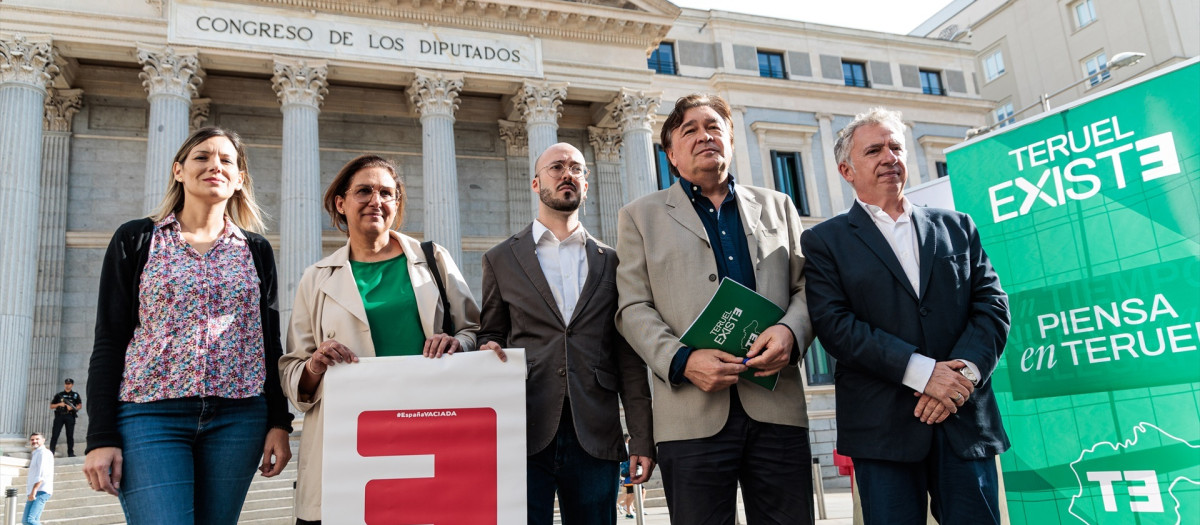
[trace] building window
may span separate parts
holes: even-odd
[[[1092,23],[1096,18],[1096,16],[1092,0],[1081,0],[1073,5],[1073,9],[1077,28],[1082,28]]]
[[[946,94],[942,84],[939,71],[927,70],[919,70],[919,74],[922,88],[922,93],[933,95],[944,95]]]
[[[995,120],[1001,128],[1013,123],[1014,110],[1011,101],[997,107],[994,111]]]
[[[654,144],[655,153],[655,157],[657,180],[658,189],[666,189],[673,183],[675,179],[670,170],[670,162],[662,145]]]
[[[842,66],[845,85],[853,87],[870,87],[867,80],[865,63],[857,62],[843,61]]]
[[[674,44],[669,42],[662,42],[655,51],[653,51],[648,59],[648,68],[662,74],[673,75],[677,75],[677,68],[675,60],[675,55]]]
[[[772,150],[770,153],[777,189],[791,197],[793,202],[801,216],[810,216],[800,159],[800,154],[795,152],[784,152]]]
[[[805,367],[808,378],[808,385],[812,386],[819,385],[830,385],[834,384],[834,380],[835,360],[825,350],[819,341],[814,339],[805,357]]]
[[[984,60],[984,68],[986,80],[990,82],[1005,73],[1005,68],[1003,55],[1001,50],[996,50],[995,52],[987,56]]]
[[[786,79],[786,74],[783,61],[783,54],[774,52],[758,51],[757,55],[759,67],[759,73],[761,77]]]
[[[1089,86],[1094,86],[1106,80],[1111,76],[1107,66],[1107,57],[1105,52],[1100,52],[1085,61],[1083,67],[1085,75],[1089,77]]]
[[[935,161],[935,168],[938,178],[948,177],[948,166],[946,162],[942,161]]]

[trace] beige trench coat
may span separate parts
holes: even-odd
[[[321,520],[322,443],[323,433],[323,382],[312,396],[301,396],[298,385],[303,368],[321,342],[334,338],[361,357],[372,357],[375,353],[365,310],[351,270],[348,244],[305,270],[298,286],[286,342],[287,353],[279,360],[280,375],[284,391],[295,407],[305,413],[299,456],[298,481],[295,503],[296,517],[307,520]],[[442,273],[452,316],[463,351],[475,350],[480,315],[479,308],[457,266],[444,248],[436,246],[435,255]],[[408,258],[408,271],[413,286],[426,339],[441,330],[443,311],[438,290],[418,240],[392,230],[391,235],[398,240]]]

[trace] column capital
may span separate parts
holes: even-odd
[[[43,129],[47,131],[62,132],[70,132],[72,120],[81,107],[83,91],[79,89],[70,89],[62,90],[50,88],[44,103],[45,112]]]
[[[197,130],[203,127],[209,118],[211,102],[211,98],[198,98],[193,100],[191,105],[189,122],[191,131]]]
[[[45,90],[59,73],[59,68],[55,63],[51,37],[45,36],[28,37],[18,34],[8,38],[0,37],[0,83],[14,82],[28,84]]]
[[[509,156],[528,156],[528,136],[527,131],[524,126],[519,123],[506,120],[498,120],[500,136],[506,145],[506,154]]]
[[[189,100],[197,95],[206,74],[200,66],[198,58],[198,50],[194,48],[178,48],[171,46],[157,46],[138,43],[137,48],[137,56],[144,69],[138,75],[150,96],[161,94],[177,96]]]
[[[453,118],[455,112],[458,108],[459,97],[463,84],[464,75],[460,73],[437,72],[417,69],[414,81],[407,90],[408,95],[411,103],[421,117],[438,115]]]
[[[652,92],[638,91],[623,87],[612,103],[611,115],[617,122],[619,129],[623,132],[639,129],[652,131],[657,109],[661,101],[662,92]]]
[[[589,126],[588,131],[589,142],[593,148],[597,162],[620,163],[620,153],[622,142],[622,134],[618,129]]]
[[[819,121],[832,121],[833,117],[833,114],[826,112],[819,112],[815,114],[815,118]]]
[[[543,81],[539,83],[526,80],[520,90],[513,99],[514,110],[527,124],[540,123],[556,124],[561,114],[561,105],[566,96],[568,83]]]
[[[284,57],[274,57],[274,73],[272,77],[272,87],[282,105],[299,104],[320,108],[327,93],[327,63],[322,60],[309,60]]]

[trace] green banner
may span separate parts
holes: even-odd
[[[1200,60],[1193,60],[1043,117],[995,132],[948,152],[955,206],[975,218],[986,250],[1010,296],[1013,323],[1007,347],[993,379],[1013,448],[1000,457],[1012,524],[1200,524]]]

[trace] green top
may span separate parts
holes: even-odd
[[[377,356],[421,355],[425,340],[412,283],[408,271],[407,256],[403,254],[398,257],[378,262],[363,262],[351,261],[352,272],[363,302]]]

